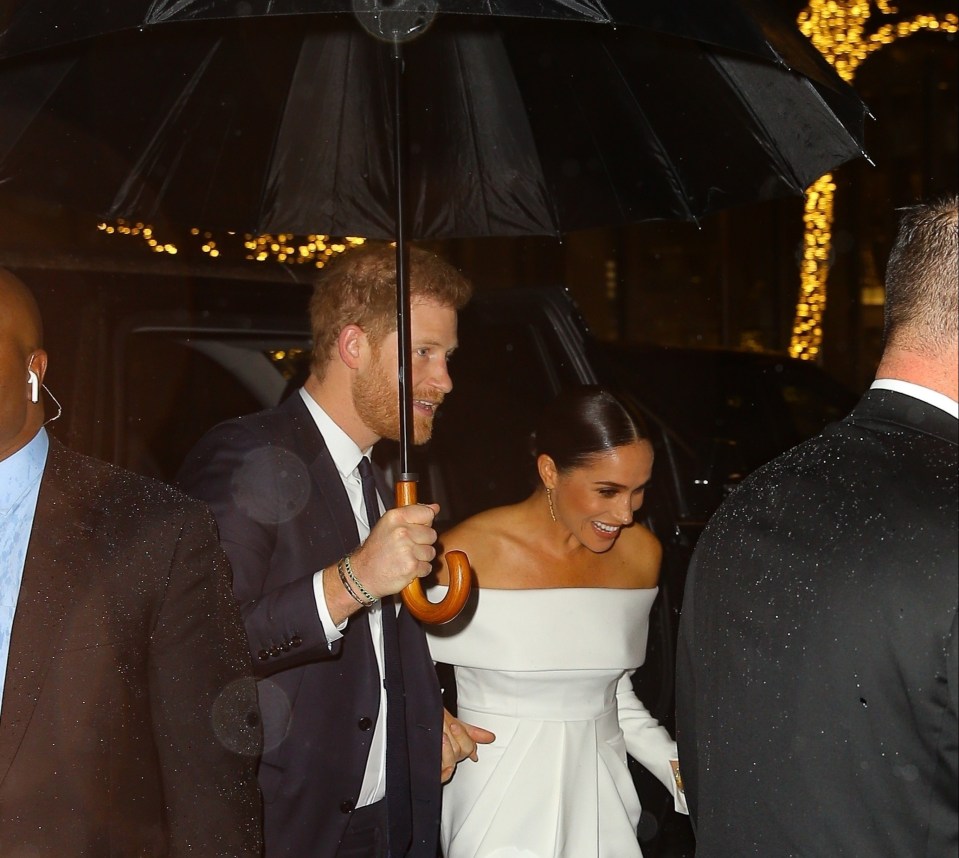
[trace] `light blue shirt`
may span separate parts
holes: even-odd
[[[12,455],[0,461],[0,709],[2,703],[13,622],[18,601],[23,571],[35,514],[41,481],[49,447],[49,440],[45,429],[41,428],[30,442]]]

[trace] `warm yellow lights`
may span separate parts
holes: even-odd
[[[856,0],[846,5],[834,0],[812,0],[798,17],[799,27],[845,81],[852,83],[857,70],[869,55],[898,39],[926,30],[955,33],[959,30],[959,16],[949,13],[940,18],[932,15],[919,15],[907,20],[884,24],[871,34],[865,33],[872,11],[868,0]],[[832,174],[825,174],[807,191],[804,216],[805,234],[800,289],[789,352],[794,357],[814,360],[819,354],[822,343],[822,319],[826,304],[826,287],[832,252],[832,229],[836,186]],[[875,0],[876,7],[881,14],[893,14],[897,11],[890,0]]]
[[[298,348],[288,348],[290,349],[271,350],[266,353],[268,357],[273,363],[275,367],[287,381],[299,375],[302,368],[310,353],[306,349]]]
[[[123,235],[141,238],[153,252],[175,255],[178,251],[177,245],[167,242],[160,242],[154,235],[152,227],[141,222],[129,223],[121,219],[112,224],[105,222],[98,223],[97,228],[109,235]]]
[[[365,243],[366,239],[361,237],[344,237],[342,241],[330,242],[330,236],[316,234],[299,237],[289,234],[282,233],[274,235],[267,234],[255,236],[248,234],[244,235],[239,245],[245,260],[260,262],[272,260],[289,264],[310,264],[321,269],[330,258]],[[98,229],[110,235],[124,235],[141,238],[154,252],[173,254],[178,252],[177,246],[171,243],[160,242],[155,236],[153,227],[143,223],[131,223],[120,219],[113,223],[102,222],[98,224]],[[220,258],[223,251],[220,240],[211,232],[194,227],[189,230],[190,237],[198,242],[200,251],[212,259]],[[228,231],[225,245],[236,234]]]
[[[246,251],[245,259],[253,261],[264,261],[270,259],[290,264],[302,264],[309,263],[321,269],[328,259],[365,243],[366,239],[359,237],[345,237],[343,242],[329,243],[330,236],[314,234],[303,236],[295,236],[291,234],[281,233],[276,235],[266,234],[257,236],[245,235],[243,245]]]

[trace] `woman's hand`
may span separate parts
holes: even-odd
[[[452,776],[458,763],[468,757],[474,762],[478,760],[477,745],[490,743],[495,740],[495,735],[489,731],[482,728],[465,723],[454,717],[444,708],[444,723],[442,743],[441,783],[446,783]]]

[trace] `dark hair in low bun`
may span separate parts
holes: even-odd
[[[648,433],[639,416],[628,410],[621,400],[607,389],[597,386],[581,386],[564,390],[543,411],[531,440],[531,446],[534,458],[544,454],[551,457],[560,473],[584,465],[595,456],[648,437]]]

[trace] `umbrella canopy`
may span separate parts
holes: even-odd
[[[436,20],[425,35],[404,45],[404,88],[407,107],[409,238],[429,239],[490,235],[555,235],[582,228],[661,218],[696,219],[727,206],[801,193],[816,177],[860,153],[864,108],[851,90],[823,70],[811,45],[800,52],[786,29],[778,55],[799,55],[810,76],[778,63],[645,28],[551,21],[508,20],[450,15]],[[108,218],[171,222],[213,229],[396,237],[393,92],[389,53],[349,15],[222,20],[120,33],[0,66],[0,188],[9,193],[53,199]],[[674,2],[691,16],[694,2]]]
[[[775,60],[781,56],[784,34],[791,29],[765,0],[714,0],[694,3],[665,0],[515,0],[124,0],[118,3],[88,3],[81,0],[1,0],[0,5],[0,58],[7,57],[122,30],[139,30],[176,23],[215,20],[350,13],[368,21],[385,15],[427,23],[437,14],[566,21],[612,25],[640,26],[664,33],[697,40]],[[786,57],[787,64],[798,60]]]

